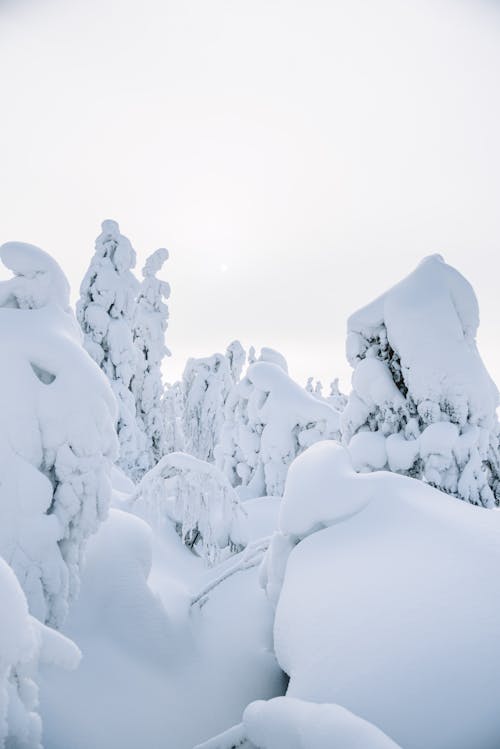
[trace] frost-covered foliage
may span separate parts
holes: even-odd
[[[268,701],[260,700],[250,704],[245,710],[242,723],[217,737],[196,747],[195,749],[282,749],[324,749],[328,747],[342,749],[398,749],[398,746],[375,726],[356,716],[344,708],[334,704],[318,704],[288,697],[277,697]]]
[[[145,435],[144,453],[138,460],[135,474],[138,478],[155,465],[168,452],[165,415],[163,406],[164,390],[161,367],[164,356],[171,355],[165,343],[165,334],[168,323],[169,311],[166,302],[170,295],[170,285],[156,277],[168,257],[168,251],[162,248],[155,251],[147,260],[143,269],[143,280],[140,287],[136,304],[133,325],[133,333],[134,343],[137,350],[137,365],[135,375],[132,381],[132,389],[135,399],[140,431]]]
[[[224,407],[231,389],[239,379],[245,359],[245,353],[239,342],[235,341],[228,348],[225,355],[216,353],[209,357],[196,359],[192,358],[187,361],[183,376],[183,431],[185,438],[185,450],[201,460],[213,461],[215,448],[220,440],[224,419]]]
[[[159,526],[166,517],[173,522],[184,543],[211,564],[215,564],[231,554],[242,550],[246,544],[246,514],[234,490],[226,478],[213,464],[207,463],[185,453],[171,453],[163,458],[141,481],[134,496],[132,506],[144,513],[151,522]]]
[[[137,369],[137,349],[133,341],[133,332],[135,305],[139,284],[132,271],[136,263],[136,254],[129,240],[121,234],[117,222],[106,219],[102,224],[102,232],[95,241],[95,252],[80,289],[81,295],[77,305],[77,316],[84,333],[84,345],[94,360],[106,374],[111,384],[119,405],[117,429],[120,445],[119,466],[130,476],[148,467],[140,464],[145,454],[145,437],[137,422],[135,397],[132,391],[132,381]]]
[[[3,363],[0,369],[0,410],[2,417],[0,436],[0,553],[14,570],[27,597],[31,613],[43,621],[58,626],[64,618],[69,600],[78,590],[80,564],[86,541],[106,515],[110,498],[110,470],[116,454],[115,401],[106,379],[88,356],[81,344],[81,332],[69,307],[69,286],[59,266],[43,251],[33,246],[19,243],[7,243],[0,248],[0,259],[14,274],[14,278],[0,282],[0,344],[3,354]]]
[[[315,444],[295,461],[289,471],[279,519],[279,532],[274,536],[261,570],[261,580],[277,608],[274,626],[275,653],[282,668],[291,676],[286,696],[314,702],[342,704],[375,725],[403,747],[419,749],[465,749],[497,746],[500,741],[500,720],[495,699],[485,699],[484,694],[496,695],[500,687],[499,581],[496,571],[500,562],[500,515],[455,499],[417,480],[385,471],[363,474],[356,473],[347,450],[332,441]]]
[[[165,426],[165,439],[166,447],[165,454],[173,452],[185,452],[185,440],[183,428],[183,418],[184,400],[182,383],[178,381],[170,385],[168,383],[164,393],[162,404],[163,417]]]
[[[79,651],[73,643],[54,630],[45,626],[29,614],[26,599],[11,568],[0,557],[0,600],[1,604],[0,625],[0,749],[41,749],[41,721],[38,711],[38,697],[37,674],[39,662],[52,664],[71,669],[77,666],[80,656]]]
[[[363,471],[385,468],[424,479],[435,487],[474,504],[492,507],[500,498],[499,428],[496,413],[498,393],[481,360],[476,344],[479,315],[476,297],[470,284],[438,255],[427,257],[409,276],[376,300],[350,317],[348,323],[347,356],[354,369],[352,381],[353,389],[343,416],[343,440],[350,449],[356,469]]]
[[[308,446],[321,439],[339,438],[339,415],[330,405],[304,390],[290,378],[282,365],[284,357],[266,348],[259,360],[249,367],[243,379],[233,388],[226,401],[225,418],[220,444],[217,448],[217,463],[243,497],[278,496],[283,494],[287,471],[294,458]]]

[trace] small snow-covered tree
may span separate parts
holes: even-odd
[[[37,683],[39,663],[46,663],[68,669],[74,668],[78,665],[80,654],[77,647],[69,640],[58,632],[45,626],[29,614],[26,599],[11,568],[0,557],[0,597],[1,605],[0,628],[0,748],[9,747],[23,749],[42,749],[41,739],[42,729],[41,719],[38,710],[38,687]]]
[[[137,368],[137,351],[133,341],[133,332],[135,305],[139,284],[132,271],[136,263],[136,255],[129,240],[121,234],[117,222],[106,219],[102,224],[102,232],[96,240],[95,253],[81,286],[81,295],[77,305],[77,316],[84,333],[84,345],[94,360],[107,375],[119,404],[117,431],[120,445],[119,466],[132,478],[137,469],[147,468],[139,464],[144,457],[145,436],[137,421],[135,397],[132,391],[132,381]]]
[[[217,353],[209,357],[196,359],[192,358],[187,361],[183,376],[183,391],[184,395],[183,414],[183,429],[185,437],[185,448],[187,452],[202,460],[213,461],[215,448],[219,441],[224,420],[224,407],[230,390],[239,379],[246,354],[238,341],[234,341],[228,348],[225,355]]]
[[[180,537],[185,544],[212,565],[243,549],[246,544],[246,513],[229,481],[215,466],[185,453],[171,453],[163,458],[141,481],[132,500],[132,507],[141,514],[145,514],[152,523],[160,523],[167,519],[173,522]]]
[[[165,356],[169,356],[170,352],[165,343],[165,334],[168,323],[169,311],[166,301],[170,295],[170,285],[156,277],[168,257],[168,251],[162,248],[155,251],[147,260],[143,269],[143,280],[140,287],[136,304],[133,325],[133,333],[134,343],[137,350],[137,363],[135,375],[132,381],[132,389],[135,399],[140,431],[145,435],[144,453],[138,461],[134,474],[139,477],[155,465],[168,451],[165,416],[163,405],[165,390],[162,378],[161,365]]]
[[[339,438],[339,414],[324,401],[307,392],[289,377],[283,365],[284,357],[269,349],[263,349],[260,360],[251,364],[242,380],[233,387],[226,401],[225,418],[220,441],[216,451],[218,465],[243,497],[279,496],[283,494],[287,471],[294,458],[308,446],[321,439]]]
[[[496,413],[498,393],[479,355],[476,344],[479,315],[477,300],[470,283],[437,254],[427,258],[405,279],[366,307],[353,314],[348,321],[347,356],[353,368],[352,392],[343,415],[343,441],[349,448],[357,470],[371,470],[385,468],[425,480],[434,486],[471,503],[489,507],[499,502],[500,494],[499,428]]]
[[[31,612],[42,621],[58,627],[63,621],[69,601],[78,591],[81,560],[87,539],[106,516],[111,494],[110,476],[117,446],[115,429],[116,403],[107,380],[82,347],[80,329],[69,306],[69,286],[63,273],[55,261],[39,248],[19,243],[7,243],[0,248],[0,259],[15,276],[0,283],[0,345],[5,356],[0,371],[0,411],[2,415],[0,438],[0,553],[14,570],[27,597]]]

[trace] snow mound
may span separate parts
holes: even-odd
[[[11,306],[23,309],[36,309],[45,306],[51,302],[58,304],[65,310],[69,310],[70,289],[68,281],[57,263],[46,252],[35,246],[20,242],[7,242],[0,247],[0,258],[3,264],[14,273],[14,278],[0,282],[0,306]]]
[[[240,747],[248,749],[326,749],[326,747],[337,747],[341,749],[398,749],[397,745],[373,725],[337,705],[312,703],[288,697],[278,697],[267,701],[256,701],[247,707],[243,716],[243,723],[216,737],[200,745],[194,749],[236,749]]]
[[[500,744],[500,719],[495,698],[500,688],[500,586],[497,573],[500,562],[500,514],[460,502],[414,479],[385,472],[356,475],[343,448],[328,443],[316,445],[304,454],[290,470],[280,520],[281,545],[294,533],[286,553],[281,554],[272,592],[275,598],[280,576],[284,578],[275,616],[275,651],[280,665],[291,676],[287,695],[303,700],[339,704],[374,724],[407,749],[468,749],[472,746],[491,747]],[[267,563],[267,582],[273,582],[273,567]]]
[[[479,322],[478,304],[472,287],[456,270],[445,263],[441,256],[433,255],[423,260],[410,275],[373,302],[351,316],[348,321],[347,356],[354,369],[351,395],[342,416],[343,441],[350,449],[356,468],[362,472],[386,467],[427,481],[434,486],[472,503],[492,507],[500,498],[499,426],[496,412],[498,392],[479,355],[475,339]],[[398,434],[398,441],[384,447],[383,441]],[[377,439],[359,435],[365,432],[377,433]],[[413,443],[405,448],[403,440]]]

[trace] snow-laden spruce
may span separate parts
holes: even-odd
[[[476,344],[479,315],[477,300],[470,284],[438,255],[427,257],[407,278],[352,316],[348,320],[347,355],[353,369],[352,392],[343,415],[343,440],[349,447],[356,468],[363,471],[383,468],[421,478],[444,491],[472,503],[490,507],[497,503],[500,496],[499,432],[496,412],[498,393],[479,355]]]
[[[137,364],[132,384],[140,430],[145,435],[144,454],[139,457],[135,475],[140,477],[157,463],[168,451],[166,424],[163,400],[165,392],[162,378],[161,365],[165,356],[169,356],[170,352],[165,343],[165,333],[168,325],[169,311],[166,301],[170,295],[170,285],[165,281],[158,279],[156,275],[161,269],[168,258],[168,251],[162,248],[155,251],[147,260],[142,272],[143,278],[136,301],[133,325],[133,338],[137,353]]]
[[[11,568],[0,557],[0,600],[1,604],[0,625],[0,749],[42,749],[41,739],[42,725],[38,710],[38,688],[37,683],[39,663],[46,663],[68,669],[74,669],[81,658],[77,647],[69,640],[56,631],[45,626],[29,614],[26,599]]]
[[[218,470],[216,466],[185,453],[172,453],[164,457],[157,465],[144,476],[131,500],[131,509],[145,516],[155,527],[161,528],[165,520],[172,522],[185,545],[212,565],[243,549],[247,543],[246,514],[243,506],[225,475]]]
[[[137,350],[133,340],[133,330],[136,298],[139,290],[139,284],[132,271],[136,263],[136,254],[129,240],[121,234],[117,222],[106,219],[102,224],[102,232],[96,239],[95,252],[80,289],[81,295],[77,305],[77,316],[84,333],[84,346],[109,379],[119,405],[117,429],[120,445],[119,466],[132,478],[138,470],[143,470],[148,467],[141,464],[145,456],[145,436],[136,417],[136,405],[132,387],[132,381],[137,369]]]
[[[243,498],[266,496],[282,496],[288,468],[296,456],[313,443],[322,439],[339,437],[339,414],[329,404],[304,390],[288,376],[285,361],[281,355],[269,349],[263,349],[260,360],[250,365],[243,379],[233,387],[226,401],[224,423],[220,442],[216,450],[217,463]]]
[[[173,452],[185,452],[185,439],[183,427],[184,398],[182,382],[178,381],[172,384],[167,384],[162,403],[162,407],[165,430],[165,454]]]
[[[4,358],[0,372],[0,410],[2,417],[0,436],[0,553],[14,570],[27,597],[31,612],[42,621],[58,626],[64,618],[69,598],[77,593],[81,560],[86,541],[106,515],[110,498],[110,471],[116,454],[115,401],[107,380],[82,347],[80,329],[69,307],[69,286],[63,273],[55,261],[39,248],[21,243],[7,243],[0,248],[0,259],[14,274],[12,279],[0,282],[0,343]]]
[[[216,353],[209,357],[189,359],[184,370],[182,386],[184,398],[183,409],[183,429],[186,451],[202,460],[213,462],[215,447],[220,441],[224,419],[225,403],[232,388],[239,379],[245,359],[245,353],[239,341],[235,341],[230,344],[225,354]]]

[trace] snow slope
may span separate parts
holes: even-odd
[[[246,704],[256,699],[273,697],[284,692],[283,677],[272,651],[272,611],[258,583],[257,566],[237,573],[212,590],[203,606],[190,606],[193,595],[226,568],[224,564],[210,571],[184,545],[169,522],[156,534],[141,519],[115,509],[90,543],[80,598],[71,611],[65,630],[85,653],[79,670],[69,676],[45,667],[42,674],[41,701],[46,749],[137,749],[138,744],[149,749],[191,749],[195,744],[239,721]],[[255,523],[263,529],[266,520]]]
[[[282,536],[291,540],[274,627],[275,650],[279,663],[290,676],[287,695],[307,701],[337,703],[378,726],[405,749],[492,749],[500,744],[500,714],[496,706],[500,685],[500,584],[497,572],[500,562],[500,514],[454,500],[416,480],[384,472],[356,475],[346,450],[332,442],[317,443],[294,463],[290,471],[280,517]],[[284,562],[273,565],[268,562],[264,578],[278,586]]]

